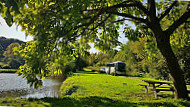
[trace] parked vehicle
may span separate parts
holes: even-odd
[[[105,68],[101,68],[100,71],[100,73],[105,73]]]
[[[105,71],[107,74],[116,75],[125,75],[126,71],[125,70],[126,64],[124,62],[118,61],[116,62],[108,63],[105,69]]]

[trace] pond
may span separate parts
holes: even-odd
[[[50,79],[44,79],[43,82],[43,86],[37,89],[32,88],[28,83],[27,85],[27,80],[21,77],[16,74],[8,73],[0,73],[0,98],[8,97],[14,98],[18,97],[31,98],[36,98],[53,97],[59,97],[59,89],[62,83],[61,81]]]

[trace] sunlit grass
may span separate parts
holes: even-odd
[[[0,73],[3,72],[16,72],[18,70],[16,69],[0,69]]]
[[[75,76],[71,77],[68,78],[63,84],[61,88],[61,95],[63,96],[76,97],[81,98],[95,96],[110,98],[123,101],[129,93],[143,93],[144,91],[144,89],[140,86],[137,84],[143,83],[145,82],[140,81],[134,81],[133,79],[117,77],[109,75],[103,74],[97,74],[92,72],[92,74],[88,72],[89,73],[75,73]],[[68,91],[72,90],[73,87],[77,87],[77,90],[70,95],[68,95]]]
[[[160,92],[157,100],[156,98],[155,100],[153,92],[149,91],[149,93],[145,95],[145,88],[144,88],[138,85],[141,84],[148,84],[144,82],[135,78],[121,77],[108,75],[106,74],[99,74],[92,72],[87,71],[89,72],[83,72],[75,73],[74,77],[69,77],[63,84],[60,91],[63,98],[85,99],[92,98],[99,98],[110,99],[118,103],[133,104],[131,105],[136,104],[139,106],[145,106],[149,105],[154,106],[170,105],[171,106],[178,105],[183,106],[183,105],[177,104],[182,101],[186,102],[183,100],[174,100],[173,97],[172,92]]]

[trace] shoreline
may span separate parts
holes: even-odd
[[[16,73],[18,71],[0,71],[0,73]]]
[[[0,73],[16,73],[17,71],[17,69],[0,69]]]

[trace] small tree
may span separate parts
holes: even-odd
[[[6,52],[5,50],[3,54],[4,56],[5,57],[9,59],[16,59],[20,56],[14,54],[13,48],[14,50],[15,47],[19,47],[20,46],[19,43],[12,43],[6,48]]]

